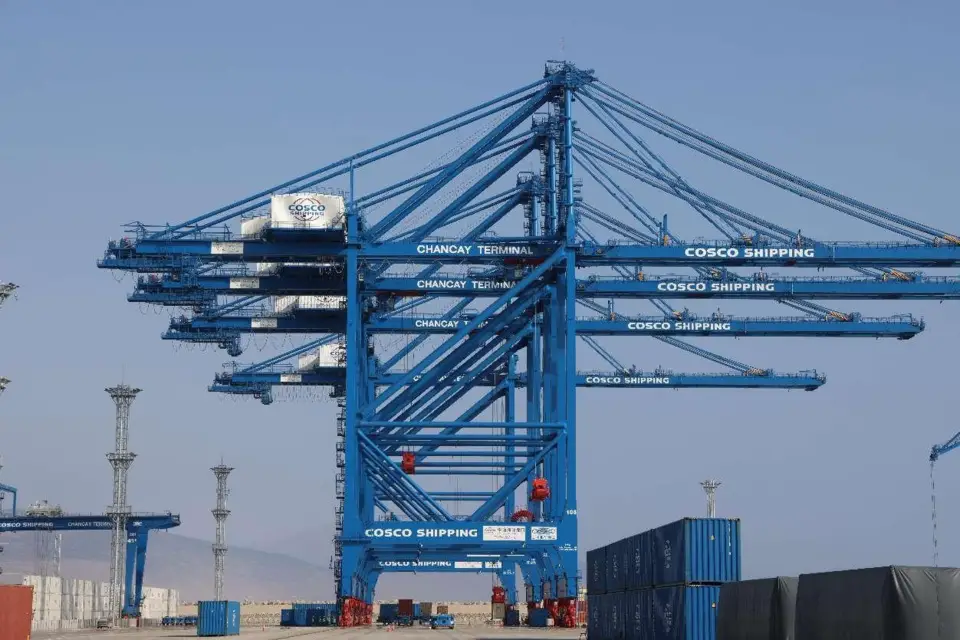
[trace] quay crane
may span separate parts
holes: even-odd
[[[786,376],[715,353],[681,338],[734,336],[887,337],[907,339],[924,331],[924,322],[905,315],[874,319],[822,306],[816,300],[959,299],[960,278],[929,275],[926,271],[960,266],[960,237],[855,199],[765,163],[635,100],[572,63],[552,61],[538,80],[472,108],[179,224],[130,225],[124,238],[110,243],[98,267],[142,274],[129,301],[182,308],[163,338],[219,346],[236,358],[247,334],[319,334],[323,337],[295,350],[217,375],[211,390],[255,396],[268,405],[277,386],[326,386],[338,401],[333,569],[342,626],[368,623],[378,576],[423,558],[442,563],[473,555],[501,559],[499,599],[516,603],[508,572],[518,565],[526,584],[526,601],[549,608],[557,626],[570,626],[579,584],[576,458],[578,388],[620,385],[628,378],[670,379],[666,387],[818,388],[825,378],[814,372]],[[767,185],[898,236],[883,242],[827,242],[748,210],[695,187],[688,172],[673,169],[645,138],[648,133]],[[602,340],[623,335],[652,338],[733,371],[725,374],[642,374],[622,365]],[[802,312],[806,317],[716,317],[670,307],[667,299],[766,299]],[[682,241],[654,210],[691,211],[720,239]],[[449,477],[492,476],[497,487],[488,491],[439,491],[418,481],[431,474]],[[454,150],[420,171],[406,151],[443,142]],[[610,366],[595,375],[578,369],[578,340]],[[615,303],[647,299],[659,315],[615,312]],[[770,269],[831,270],[817,277],[771,274]],[[448,510],[453,501],[477,504],[465,519]],[[386,343],[391,334],[407,338],[405,347]],[[398,174],[410,176],[390,185],[379,177]],[[496,406],[499,413],[491,422],[478,417]],[[598,315],[577,317],[578,305]],[[670,268],[692,269],[692,274],[664,272]]]

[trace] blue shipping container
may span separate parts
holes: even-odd
[[[310,610],[302,608],[293,609],[293,626],[300,627],[304,627],[308,626],[308,614]]]
[[[394,622],[398,616],[398,604],[394,603],[385,603],[380,605],[379,614],[379,618],[384,622]]]
[[[294,622],[294,609],[281,609],[281,615],[280,622],[281,626],[293,626]]]
[[[676,585],[690,583],[711,583],[715,584],[741,580],[741,552],[740,521],[736,519],[707,518],[703,519],[686,518],[652,530],[653,586]]]
[[[625,594],[624,609],[624,640],[650,640],[653,632],[652,613],[652,590],[643,590],[641,591],[630,591]]]
[[[602,596],[601,607],[601,615],[603,619],[601,640],[624,640],[624,622],[626,598],[626,594],[622,592],[617,593],[609,593]]]
[[[628,540],[625,539],[612,543],[606,547],[606,592],[609,593],[621,592],[625,590],[626,567],[627,557]]]
[[[240,635],[240,603],[233,601],[199,601],[198,606],[198,614],[197,635],[205,637],[215,636]]]
[[[648,637],[652,640],[716,640],[716,625],[720,586],[689,586],[660,588],[650,591],[652,616],[652,632]]]
[[[550,616],[549,611],[544,608],[539,608],[528,610],[529,626],[534,627],[547,627]]]
[[[653,535],[651,531],[647,531],[627,539],[625,581],[626,590],[646,589],[653,585],[653,573],[652,541]]]
[[[603,604],[602,600],[605,596],[603,594],[593,595],[588,591],[587,598],[587,638],[603,638],[603,613],[602,608]]]
[[[588,594],[601,595],[607,592],[606,585],[606,547],[602,547],[587,552],[587,590]]]

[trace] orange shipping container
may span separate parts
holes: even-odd
[[[33,586],[0,585],[0,640],[28,640],[30,636],[32,619]]]

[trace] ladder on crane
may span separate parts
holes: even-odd
[[[943,455],[959,447],[960,447],[960,431],[951,438],[942,444],[933,446],[929,457],[930,463],[931,498],[932,516],[933,550],[933,565],[938,567],[938,549],[937,526],[936,495],[936,491],[934,470],[937,460]]]

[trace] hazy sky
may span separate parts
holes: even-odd
[[[145,389],[133,407],[131,501],[136,510],[179,510],[184,534],[212,538],[215,482],[209,468],[223,458],[234,466],[228,535],[231,544],[273,546],[292,536],[331,528],[333,471],[333,402],[277,402],[270,408],[206,392],[226,353],[185,349],[159,339],[168,317],[125,302],[133,282],[96,269],[95,261],[126,221],[178,222],[539,78],[546,59],[566,56],[627,93],[772,163],[907,216],[960,232],[956,195],[960,61],[954,41],[958,12],[952,2],[926,3],[922,11],[883,2],[808,2],[787,8],[760,2],[695,3],[287,2],[0,3],[0,187],[4,196],[0,242],[0,279],[21,284],[19,298],[0,309],[0,372],[15,380],[0,402],[1,481],[21,487],[23,500],[48,499],[74,512],[102,511],[111,499],[107,451],[112,448],[114,408],[103,388],[124,380]],[[751,576],[892,563],[929,564],[931,553],[928,448],[958,430],[954,400],[960,303],[840,303],[833,306],[872,315],[912,312],[927,319],[927,331],[913,341],[756,339],[699,341],[738,360],[783,371],[815,368],[828,374],[828,384],[815,393],[771,391],[582,391],[579,397],[581,550],[706,508],[699,480],[720,477],[719,513],[743,518],[745,571]],[[938,472],[942,563],[960,565],[960,456],[944,458]],[[713,365],[646,339],[620,339],[608,343],[624,362],[689,371],[716,370]],[[803,219],[790,210],[790,226],[821,238],[846,240],[883,235],[835,214]],[[791,315],[785,307],[724,302],[723,311]],[[267,339],[240,358],[259,361],[285,345]]]

